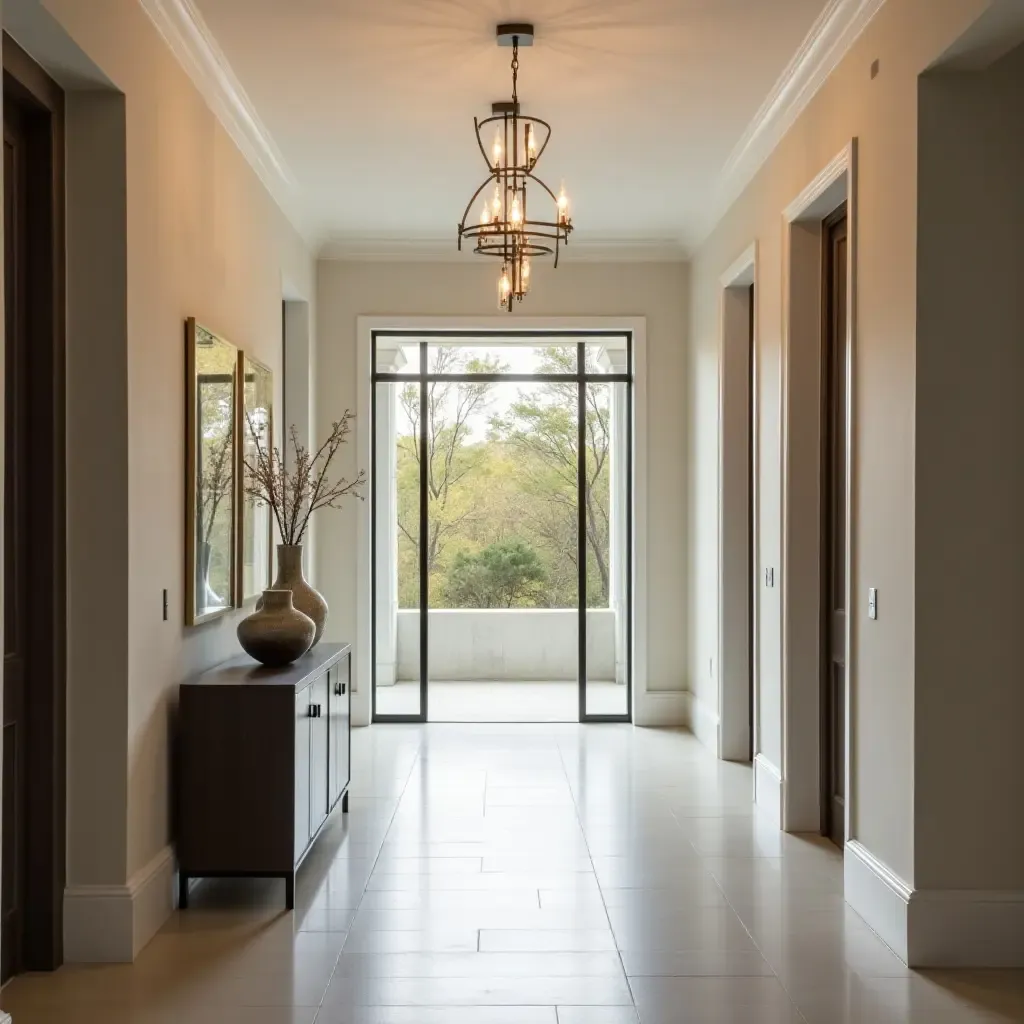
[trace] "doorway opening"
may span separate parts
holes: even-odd
[[[632,497],[632,336],[629,332],[497,331],[466,333],[439,330],[424,333],[372,332],[372,715],[374,721],[631,721]]]
[[[846,527],[848,424],[846,404],[848,376],[847,284],[847,207],[845,202],[822,223],[822,281],[822,467],[821,478],[822,540],[822,639],[821,708],[822,832],[842,848],[845,842],[846,688],[847,585],[846,581],[847,531]]]
[[[0,910],[0,982],[26,970],[53,970],[62,963],[62,905],[65,875],[65,656],[66,634],[64,117],[64,93],[10,37],[3,35],[5,321],[4,600],[2,903]]]

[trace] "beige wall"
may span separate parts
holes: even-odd
[[[985,73],[928,75],[921,80],[918,255],[916,439],[917,443],[916,504],[915,881],[920,888],[1024,890],[1024,754],[1019,727],[1024,720],[1024,682],[1020,638],[1024,612],[1024,407],[1021,397],[1024,366],[1024,252],[1020,241],[1024,215],[1024,51],[1022,47]]]
[[[643,316],[647,324],[648,449],[648,690],[681,690],[685,684],[686,569],[685,358],[688,322],[688,267],[681,263],[573,264],[571,252],[556,271],[548,265],[538,267],[530,296],[520,308],[528,316]],[[463,263],[365,263],[322,261],[319,265],[316,405],[320,437],[325,436],[331,419],[357,404],[357,361],[356,322],[359,315],[496,315],[496,268],[467,254]],[[358,510],[351,504],[344,512],[321,512],[317,527],[317,582],[333,610],[327,628],[331,639],[352,639],[356,626],[356,571]],[[354,447],[346,469],[354,470]]]
[[[889,0],[694,258],[692,278],[692,342],[689,367],[690,461],[697,471],[690,492],[690,544],[691,680],[701,699],[716,700],[706,670],[717,644],[717,420],[719,316],[719,275],[755,240],[759,247],[757,290],[760,518],[757,527],[762,566],[781,567],[780,386],[783,335],[782,212],[854,136],[859,139],[858,275],[855,392],[854,539],[852,648],[854,662],[853,761],[853,835],[908,882],[914,881],[914,652],[915,590],[914,419],[916,335],[917,79],[986,7],[985,0]],[[782,767],[780,586],[773,590],[759,589],[760,749],[774,765]],[[862,613],[869,585],[879,588],[881,616],[870,624]],[[881,73],[872,81],[869,66],[878,58]]]
[[[124,260],[122,360],[101,380],[69,376],[69,410],[78,399],[79,417],[93,404],[97,416],[110,415],[112,393],[126,395],[126,473],[119,489],[105,493],[82,476],[69,510],[111,503],[111,513],[125,524],[110,572],[126,564],[127,587],[121,586],[122,610],[111,606],[108,636],[89,628],[88,588],[72,585],[70,667],[68,884],[123,884],[169,844],[169,715],[179,681],[188,674],[236,652],[236,614],[201,628],[183,628],[184,538],[184,399],[183,320],[192,314],[274,368],[280,394],[282,280],[310,299],[315,288],[313,260],[135,0],[45,0],[46,8],[124,96],[126,182],[122,201],[128,241],[112,226],[94,260]],[[102,320],[76,306],[74,285],[70,287],[69,369],[86,364]],[[97,593],[104,594],[103,568],[88,560],[87,536],[69,551],[71,577],[96,579]],[[109,761],[110,789],[79,784],[78,768],[87,769],[89,759]],[[82,693],[104,699],[118,713],[86,719]],[[161,591],[170,591],[170,622],[161,621]],[[114,632],[127,608],[127,635]],[[110,846],[107,824],[124,834]],[[71,201],[88,202],[87,182]]]

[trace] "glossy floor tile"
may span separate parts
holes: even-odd
[[[300,872],[294,913],[285,913],[281,881],[224,880],[200,882],[190,910],[175,914],[133,965],[80,968],[18,978],[0,993],[0,1002],[18,1024],[542,1024],[993,1024],[1024,1021],[1024,974],[1008,972],[910,972],[844,902],[841,854],[820,838],[782,835],[754,811],[749,768],[715,761],[691,736],[677,731],[542,725],[379,726],[355,732],[349,815],[335,814]]]
[[[576,681],[518,682],[430,680],[428,706],[430,722],[547,723],[572,723],[579,719],[579,687]],[[391,686],[380,686],[377,690],[377,713],[390,715],[418,714],[420,709],[420,687],[418,682],[403,681]],[[592,681],[587,686],[588,711],[592,714],[624,715],[626,711],[626,694],[623,686],[614,682]]]

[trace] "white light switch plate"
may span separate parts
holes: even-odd
[[[878,617],[878,609],[877,588],[869,588],[868,610],[869,618],[876,621]]]

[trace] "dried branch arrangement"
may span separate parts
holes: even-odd
[[[340,508],[344,498],[351,497],[364,500],[360,490],[366,483],[366,473],[362,469],[352,481],[342,477],[332,483],[327,476],[332,462],[351,431],[352,413],[347,409],[339,422],[334,422],[329,436],[316,452],[312,453],[299,442],[296,428],[292,425],[289,434],[294,456],[294,469],[287,469],[279,448],[264,443],[259,432],[246,412],[247,426],[252,444],[252,456],[243,458],[245,474],[244,489],[247,497],[258,504],[269,506],[276,520],[282,543],[289,545],[301,544],[312,514],[321,508]]]

